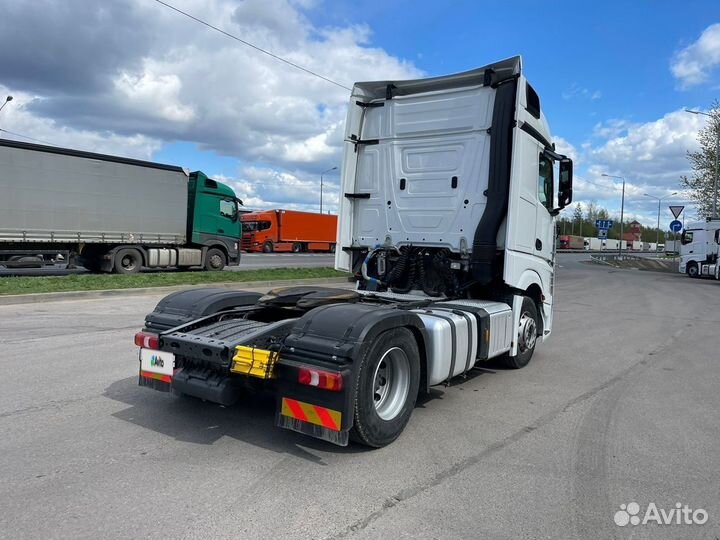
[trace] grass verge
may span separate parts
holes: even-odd
[[[266,281],[319,278],[333,278],[349,276],[349,274],[329,268],[277,268],[255,270],[214,272],[192,271],[152,272],[129,275],[99,274],[81,274],[62,276],[13,276],[0,278],[0,296],[9,295],[56,292],[139,288],[236,282],[241,283],[259,281]]]

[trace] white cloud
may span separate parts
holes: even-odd
[[[339,164],[348,91],[296,69],[192,21],[156,3],[145,0],[110,0],[95,4],[57,0],[44,0],[42,9],[32,2],[15,4],[0,17],[0,51],[15,50],[3,65],[4,79],[12,94],[28,96],[25,102],[11,114],[0,114],[0,127],[65,146],[74,146],[147,158],[165,142],[180,140],[198,144],[202,149],[237,158],[244,165],[260,163],[264,170],[290,174],[304,182],[315,172]],[[319,4],[314,0],[174,0],[177,7],[254,44],[346,86],[362,80],[417,78],[423,74],[412,63],[392,56],[381,48],[370,46],[371,29],[361,25],[322,27],[314,25],[305,13]],[[262,201],[289,201],[289,197],[258,183],[252,194]],[[18,51],[12,40],[22,40],[32,27],[37,42]],[[307,189],[297,186],[298,204],[309,204]],[[77,32],[59,32],[53,25],[77,26]],[[46,59],[44,51],[63,51]],[[242,170],[238,181],[251,179]]]
[[[214,177],[231,185],[247,209],[285,208],[318,212],[320,203],[320,179],[319,174],[315,175],[298,170],[293,172],[281,171],[265,167],[248,166],[241,169],[237,178],[231,178],[215,175]],[[323,212],[337,212],[339,197],[338,177],[334,175],[325,175],[323,179]]]
[[[566,100],[579,99],[587,99],[593,101],[599,100],[602,96],[602,92],[599,90],[591,90],[581,86],[574,82],[568,89],[562,92],[562,98]]]
[[[189,122],[196,116],[192,108],[182,104],[179,99],[179,95],[182,88],[182,81],[177,75],[170,73],[161,73],[162,69],[150,60],[146,60],[145,64],[141,73],[134,74],[123,72],[114,82],[118,100],[124,100],[137,111],[141,112],[151,118],[156,118],[161,121],[178,122]]]
[[[140,134],[122,135],[114,133],[80,129],[60,125],[52,119],[37,116],[28,111],[28,107],[44,98],[21,92],[11,92],[7,88],[0,86],[0,95],[4,96],[12,93],[13,99],[0,114],[0,137],[34,143],[52,145],[147,160],[151,159],[153,154],[161,148],[162,144],[160,140]]]
[[[577,156],[573,159],[581,165],[580,172],[576,173],[573,192],[577,201],[594,201],[619,216],[623,180],[602,176],[606,174],[625,177],[625,214],[649,226],[656,224],[657,216],[657,201],[644,195],[669,198],[663,201],[661,209],[661,225],[666,223],[666,204],[687,202],[687,198],[680,190],[679,179],[681,175],[688,174],[690,168],[686,156],[687,151],[698,149],[697,134],[703,125],[703,119],[680,109],[666,114],[661,118],[644,123],[615,119],[596,125],[593,131],[593,139],[583,144],[579,151],[562,139],[557,139],[559,150]],[[676,196],[669,197],[673,192],[679,192]]]
[[[679,81],[681,88],[685,89],[702,83],[708,80],[711,71],[720,64],[720,23],[716,23],[707,27],[696,41],[676,53],[671,60],[671,71],[674,77]]]
[[[577,167],[580,163],[578,152],[574,145],[565,139],[561,137],[552,137],[556,147],[556,151],[561,154],[570,157],[573,161],[575,167]]]
[[[605,141],[602,145],[591,150],[591,159],[600,166],[614,170],[621,170],[636,182],[666,185],[677,182],[677,178],[689,169],[685,152],[697,148],[697,134],[703,123],[703,119],[696,115],[689,114],[681,109],[666,114],[660,119],[640,124],[631,124],[614,121],[613,125],[622,126],[621,130]]]
[[[595,125],[593,129],[593,136],[603,138],[615,138],[626,132],[633,125],[630,121],[622,119],[611,119],[604,122],[600,122]]]

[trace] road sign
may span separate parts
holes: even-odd
[[[679,232],[682,228],[682,223],[678,220],[673,220],[670,224],[669,226],[671,231],[675,232],[675,233]]]
[[[674,205],[670,205],[669,208],[675,218],[679,218],[678,217],[682,212],[684,210],[684,206]]]
[[[608,231],[607,229],[599,229],[598,232],[598,239],[604,240],[607,239],[607,235]]]
[[[611,229],[613,226],[613,220],[602,220],[598,219],[597,221],[596,219],[596,227],[599,229]]]

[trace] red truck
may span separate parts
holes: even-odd
[[[241,216],[242,224],[242,232],[241,249],[251,252],[293,252],[297,253],[306,251],[327,252],[335,252],[337,224],[337,216],[335,215],[277,209],[265,211],[251,212]]]
[[[560,235],[558,241],[558,249],[572,249],[583,250],[585,246],[584,245],[584,237],[579,236],[567,235]]]

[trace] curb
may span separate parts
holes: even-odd
[[[37,293],[0,296],[0,306],[49,302],[54,301],[92,299],[120,296],[138,296],[156,293],[160,294],[189,289],[210,287],[223,288],[242,288],[251,289],[281,286],[332,284],[351,283],[355,279],[342,278],[319,278],[287,280],[253,281],[241,281],[213,283],[190,285],[177,285],[173,286],[80,291],[72,291],[48,293]]]

